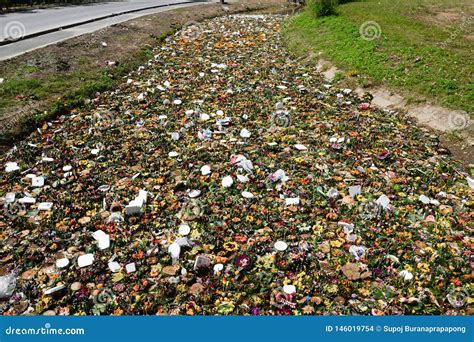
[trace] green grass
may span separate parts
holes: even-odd
[[[67,114],[70,110],[83,104],[86,99],[91,97],[97,92],[101,92],[112,88],[121,82],[123,77],[154,56],[151,46],[147,45],[131,52],[129,58],[112,69],[103,68],[92,64],[93,58],[86,56],[80,56],[78,62],[79,67],[72,72],[58,73],[49,71],[37,76],[42,70],[25,64],[20,66],[15,70],[9,70],[12,72],[0,86],[0,116],[8,114],[9,109],[26,103],[32,100],[49,98],[54,100],[49,101],[47,111],[36,111],[29,116],[23,118],[17,130],[10,132],[6,132],[0,136],[0,143],[4,142],[26,133],[44,121],[63,114]],[[171,31],[162,35],[168,36]]]
[[[324,57],[343,70],[355,70],[359,77],[360,83],[366,83],[366,76],[375,84],[386,85],[399,91],[413,101],[425,98],[441,105],[473,113],[474,101],[472,42],[463,36],[472,33],[472,24],[462,26],[462,21],[451,22],[447,25],[430,23],[426,18],[439,12],[453,9],[465,11],[463,16],[472,15],[473,8],[469,0],[455,0],[448,2],[437,0],[373,0],[375,1],[354,2],[338,6],[338,15],[321,18],[317,18],[308,9],[288,20],[283,27],[284,37],[290,50],[299,55],[305,55],[312,51],[316,53],[322,52]],[[381,27],[381,38],[370,41],[362,39],[359,30],[360,25],[368,21],[376,21]],[[442,45],[455,31],[459,32],[456,38],[443,49]]]
[[[18,94],[27,99],[40,99],[52,94],[64,94],[70,97],[72,93],[81,94],[85,97],[92,94],[96,91],[102,90],[111,85],[111,78],[104,73],[99,71],[95,73],[89,73],[85,71],[81,71],[66,75],[59,75],[40,79],[24,77],[11,78],[4,82],[0,87],[0,109],[4,109],[19,103],[16,97]],[[71,88],[76,89],[76,91],[71,91]]]

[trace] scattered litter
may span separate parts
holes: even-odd
[[[407,270],[402,270],[399,274],[399,276],[405,280],[405,281],[409,281],[413,279],[413,274]]]
[[[92,235],[95,240],[96,240],[98,248],[101,250],[102,250],[106,249],[110,247],[110,236],[101,230],[96,230]]]
[[[285,201],[286,206],[295,205],[299,205],[300,201],[300,198],[298,197],[294,198],[286,198]]]
[[[211,263],[211,259],[207,256],[197,256],[197,259],[196,257],[195,261],[193,269],[196,271],[197,270],[204,269],[209,267]]]
[[[293,285],[284,285],[283,287],[283,291],[287,294],[291,294],[289,295],[296,293],[296,287]]]
[[[56,261],[56,267],[59,268],[64,268],[68,266],[69,264],[70,263],[68,258],[62,258],[57,260]]]
[[[180,245],[179,244],[175,242],[176,243],[173,243],[169,246],[168,251],[173,259],[178,259],[180,255],[181,249]]]
[[[376,202],[383,208],[386,210],[388,210],[390,207],[390,199],[385,195],[381,195],[377,200]]]
[[[200,170],[202,175],[205,176],[209,175],[211,173],[211,169],[209,165],[204,165]]]
[[[178,233],[183,236],[185,236],[189,234],[191,229],[189,225],[185,224],[181,224],[179,227]]]
[[[80,268],[85,267],[92,265],[94,261],[94,255],[92,254],[85,254],[80,256],[79,256],[77,260],[79,269]]]
[[[63,284],[59,285],[58,285],[52,288],[43,290],[43,294],[46,295],[50,295],[54,293],[58,292],[66,288],[67,287]]]
[[[143,190],[140,190],[139,194],[135,198],[134,200],[130,201],[128,205],[126,207],[126,211],[127,215],[135,215],[141,213],[144,205],[147,201],[147,192]]]
[[[222,179],[222,186],[226,188],[228,188],[232,186],[233,184],[233,180],[231,176],[227,176]]]
[[[34,204],[36,203],[36,199],[32,197],[28,196],[26,196],[24,197],[19,199],[18,202],[22,204]]]
[[[270,179],[274,182],[282,181],[283,182],[287,182],[289,179],[284,170],[280,169],[278,170],[269,176]]]
[[[240,137],[244,138],[248,138],[252,135],[251,134],[248,130],[244,128],[244,130],[243,128],[240,132]]]
[[[249,178],[247,176],[243,175],[237,175],[237,179],[242,183],[245,183],[249,181]]]
[[[288,247],[287,243],[286,243],[283,241],[277,241],[274,245],[275,249],[279,251],[285,251]]]
[[[20,170],[20,168],[16,162],[9,162],[5,164],[5,172],[9,173],[12,172],[19,170]]]
[[[136,264],[134,263],[128,263],[130,264],[125,265],[125,270],[126,268],[127,273],[132,273],[136,272]]]
[[[108,263],[108,266],[111,272],[116,273],[120,271],[121,269],[121,267],[119,263],[115,261],[112,261]]]
[[[8,203],[12,203],[14,202],[16,197],[16,193],[12,192],[10,192],[5,195],[5,202]]]
[[[16,287],[16,276],[13,274],[12,274],[4,276],[0,276],[0,299],[3,299],[11,297]]]
[[[44,177],[40,176],[37,177],[35,176],[31,178],[33,188],[34,187],[40,187],[44,186]]]
[[[249,199],[256,197],[252,194],[253,193],[247,191],[243,191],[242,194],[243,197]]]
[[[466,177],[468,184],[471,189],[474,189],[474,179],[470,178],[471,177]]]
[[[359,185],[355,185],[357,186],[350,186],[349,189],[349,196],[351,196],[353,198],[358,195],[361,194],[361,186]]]
[[[190,198],[196,198],[200,196],[201,195],[201,191],[196,189],[192,190],[188,190],[187,193]]]
[[[252,173],[254,168],[253,163],[244,156],[242,155],[234,155],[232,156],[231,157],[231,163],[234,165],[236,165],[249,173]]]
[[[293,146],[295,147],[295,148],[300,151],[304,151],[307,150],[307,147],[303,145],[299,144],[297,144]]]
[[[221,272],[223,270],[224,266],[223,264],[219,263],[213,266],[215,267],[213,269],[215,273]]]

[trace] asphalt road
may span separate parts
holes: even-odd
[[[55,7],[44,9],[37,9],[29,11],[11,13],[0,15],[0,42],[10,38],[17,39],[37,33],[62,27],[95,19],[116,13],[124,12],[161,5],[181,3],[187,0],[128,0],[121,2],[113,2],[97,3],[81,5],[74,5],[62,7]]]
[[[172,5],[184,2],[187,0],[144,0],[140,1],[130,0],[127,2],[107,3],[62,7],[58,7],[41,10],[35,10],[25,13],[13,13],[5,15],[0,15],[0,29],[2,32],[0,36],[0,43],[2,36],[5,40],[5,29],[9,23],[21,23],[20,28],[24,27],[24,31],[21,31],[21,36],[29,35],[83,22],[116,13],[124,12],[136,9],[144,9],[140,11],[116,16],[99,20],[52,32],[25,39],[20,39],[6,45],[0,46],[0,60],[6,60],[25,53],[48,45],[57,43],[86,33],[90,33],[111,25],[126,21],[146,15],[162,12],[176,8],[203,4],[206,2],[195,2],[186,4]],[[169,6],[147,9],[146,8],[152,6],[157,6],[163,4],[171,4]],[[8,25],[10,31],[12,30],[13,24]],[[17,20],[21,17],[21,21]]]

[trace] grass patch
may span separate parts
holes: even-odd
[[[472,42],[465,38],[472,26],[466,25],[463,21],[453,22],[448,26],[430,23],[421,19],[424,16],[454,8],[461,12],[472,14],[472,7],[469,0],[455,0],[448,3],[438,0],[395,1],[389,0],[368,1],[347,3],[338,7],[338,15],[320,18],[315,18],[309,9],[289,19],[284,28],[283,34],[290,50],[298,55],[305,55],[312,51],[316,53],[321,51],[325,57],[342,69],[355,71],[357,74],[369,77],[374,84],[383,84],[398,90],[413,100],[422,97],[444,106],[473,113],[474,106]],[[381,32],[379,39],[364,40],[359,31],[362,24],[369,21],[375,22],[380,26]],[[449,41],[454,32],[458,32],[456,38]],[[363,77],[359,77],[360,84],[366,82]],[[443,47],[445,41],[450,43]]]
[[[345,74],[342,72],[338,71],[334,76],[334,82],[338,82],[343,80],[344,78],[345,80]]]

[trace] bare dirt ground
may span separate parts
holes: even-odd
[[[431,12],[424,15],[417,16],[419,19],[437,26],[447,26],[445,27],[452,26],[454,22],[454,24],[461,24],[463,20],[464,20],[470,16],[472,16],[472,12],[474,12],[474,6],[471,6],[471,8],[464,10],[456,8],[445,10],[441,10],[434,13]]]

